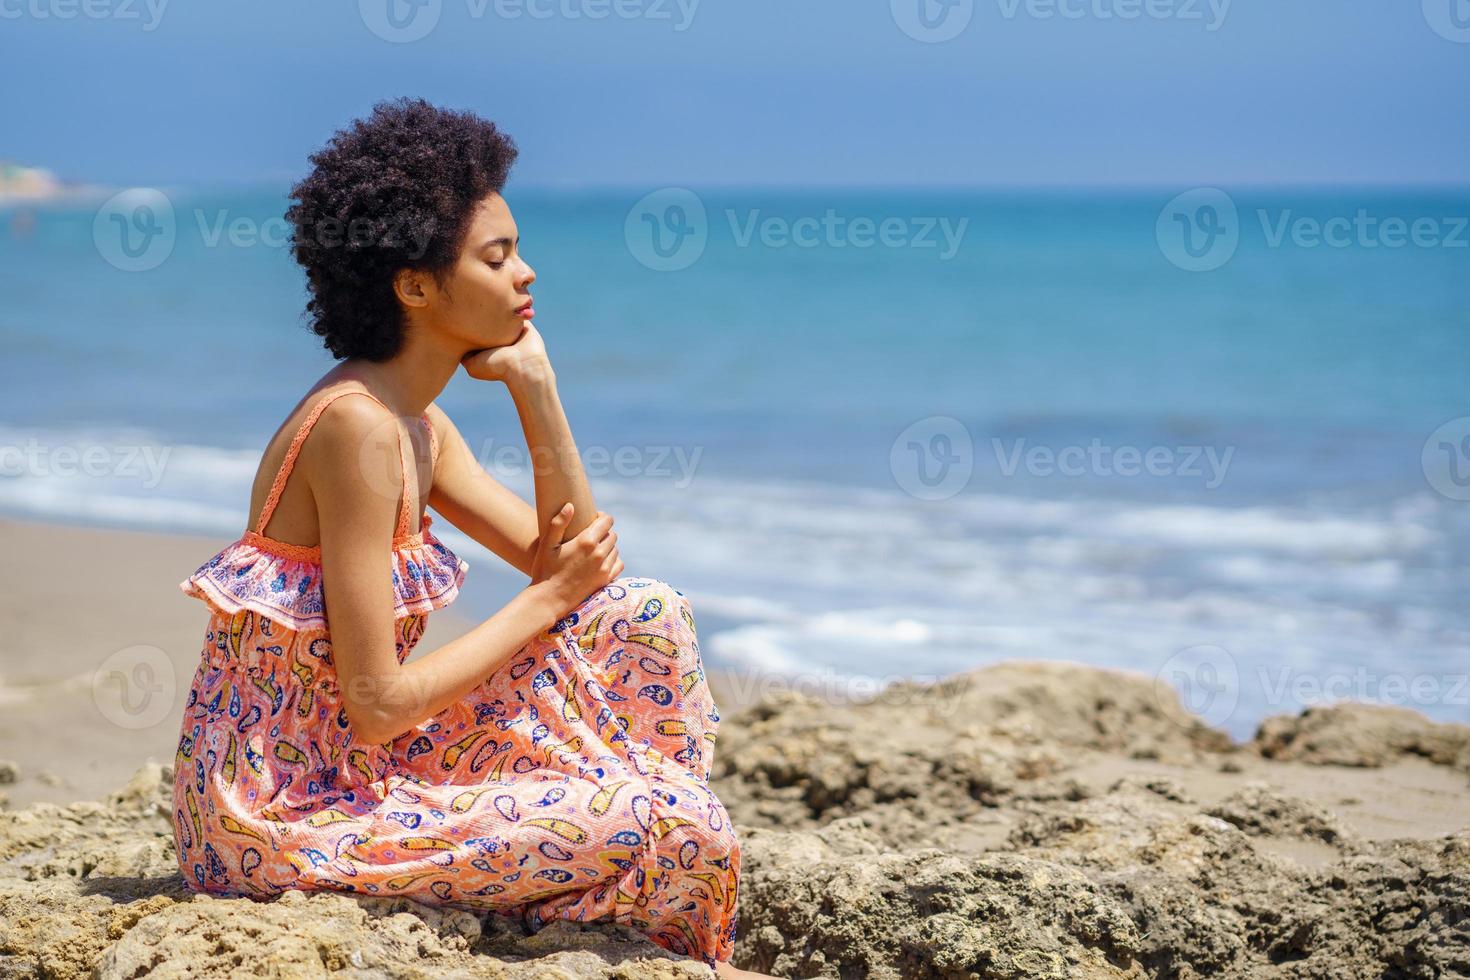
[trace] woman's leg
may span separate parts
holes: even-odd
[[[611,745],[620,730],[631,743],[652,747],[703,781],[709,777],[720,717],[705,675],[692,608],[686,596],[660,580],[623,577],[599,590],[557,626],[574,655],[583,661],[595,686],[590,693],[607,705],[608,711],[593,722],[600,736]]]
[[[740,844],[726,810],[705,784],[674,765],[653,776],[645,807],[634,806],[634,819],[607,842],[618,849],[614,858],[622,872],[592,888],[548,897],[527,904],[524,919],[535,930],[556,917],[579,921],[607,919],[633,926],[663,947],[713,965],[720,960],[728,960],[733,950],[741,868]]]
[[[529,642],[473,693],[393,745],[396,760],[437,787],[413,789],[435,799],[458,789],[448,806],[414,808],[462,842],[469,835],[491,852],[466,866],[461,862],[432,886],[441,901],[470,894],[502,908],[521,900],[526,921],[536,929],[552,918],[587,920],[608,918],[630,924],[671,950],[711,962],[729,958],[734,936],[740,867],[739,844],[728,814],[706,784],[719,717],[706,683],[689,602],[676,589],[658,580],[624,577],[598,590],[547,632]],[[566,776],[562,785],[541,781]]]
[[[547,742],[547,728],[573,738],[580,728],[588,741],[616,751],[633,746],[653,747],[701,779],[708,779],[720,717],[706,680],[690,603],[679,591],[659,580],[624,577],[599,589],[550,629],[533,638],[465,697],[391,742],[390,749],[399,767],[431,782],[470,784],[508,775],[488,764],[491,755]],[[536,760],[516,756],[513,772],[525,772]]]
[[[727,811],[707,784],[719,717],[704,674],[691,604],[680,592],[661,580],[624,577],[600,589],[555,627],[574,662],[568,672],[583,684],[587,713],[580,721],[599,741],[621,756],[633,756],[632,767],[648,775],[651,807],[637,829],[642,836],[637,864],[607,889],[552,897],[527,908],[528,921],[537,926],[554,917],[577,919],[609,917],[634,925],[666,948],[713,963],[730,958],[734,940],[740,872],[740,845]]]

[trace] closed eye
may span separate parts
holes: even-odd
[[[506,238],[493,239],[483,243],[481,247],[487,249],[498,246],[505,250],[507,255],[518,247],[520,237],[518,236],[513,240]],[[497,261],[487,260],[487,264],[493,269],[499,270],[504,264],[504,259]]]

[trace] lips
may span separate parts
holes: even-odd
[[[523,304],[516,308],[515,312],[519,313],[531,308],[533,303],[530,299]]]

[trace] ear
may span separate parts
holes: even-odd
[[[413,269],[401,269],[394,275],[394,290],[399,301],[407,308],[422,308],[429,304],[429,292],[432,287],[428,280],[428,274]]]

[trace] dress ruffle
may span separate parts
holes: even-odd
[[[248,533],[213,556],[178,586],[185,594],[200,599],[229,616],[248,608],[296,631],[327,628],[327,616],[318,549],[291,545]],[[392,582],[395,599],[394,621],[446,607],[456,598],[469,565],[425,528],[393,548]]]

